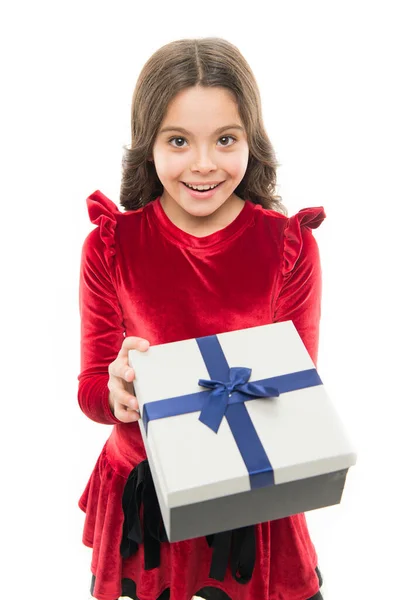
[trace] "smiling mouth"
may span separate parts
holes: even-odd
[[[224,182],[221,182],[216,185],[214,185],[207,189],[203,190],[193,189],[195,188],[191,187],[184,182],[182,182],[188,189],[192,189],[193,191],[204,192],[209,191],[215,189],[223,183]],[[206,184],[201,184],[204,185],[208,185]]]

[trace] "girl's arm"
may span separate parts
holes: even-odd
[[[318,245],[310,228],[318,227],[325,216],[323,209],[305,209],[305,211],[313,211],[314,217],[299,218],[302,212],[289,219],[285,230],[284,241],[283,260],[278,294],[275,303],[274,322],[292,320],[316,367],[317,365],[319,334],[319,326],[321,314],[322,275]],[[303,223],[307,220],[307,226]]]
[[[109,405],[109,394],[108,383],[109,377],[108,366],[116,358],[124,339],[124,328],[122,312],[109,271],[109,263],[106,258],[104,243],[100,233],[100,228],[96,227],[87,237],[83,245],[81,259],[79,293],[79,303],[81,322],[81,371],[78,377],[78,400],[81,410],[93,421],[104,424],[110,424],[121,423],[113,414]]]

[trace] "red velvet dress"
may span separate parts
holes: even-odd
[[[205,237],[198,238],[179,229],[167,218],[158,198],[140,210],[121,212],[114,203],[97,190],[87,200],[90,219],[97,226],[88,235],[83,243],[80,283],[81,337],[81,371],[79,376],[78,399],[82,411],[92,420],[113,426],[79,502],[79,507],[86,513],[82,543],[93,549],[91,570],[95,577],[93,596],[99,600],[116,600],[122,593],[121,580],[128,578],[136,583],[139,600],[156,600],[166,588],[170,588],[170,600],[190,600],[199,589],[208,586],[219,588],[234,600],[307,600],[320,589],[316,573],[317,555],[309,535],[305,515],[301,514],[256,525],[256,563],[251,581],[244,585],[237,583],[228,569],[222,582],[209,578],[212,551],[204,538],[161,544],[161,564],[159,568],[144,570],[142,544],[137,553],[127,559],[121,559],[120,546],[124,518],[121,500],[128,475],[146,456],[138,424],[120,422],[113,415],[108,404],[108,366],[116,357],[125,335],[145,337],[153,345],[287,320],[293,321],[315,364],[317,359],[321,298],[321,271],[318,247],[311,229],[317,228],[325,217],[323,207],[305,208],[290,218],[247,201],[236,219],[223,229]]]

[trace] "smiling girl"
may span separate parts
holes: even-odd
[[[323,207],[305,208],[290,218],[275,191],[277,162],[262,120],[259,91],[252,70],[234,45],[220,38],[178,40],[160,48],[146,63],[136,83],[132,105],[132,142],[124,157],[120,202],[123,212],[98,189],[87,198],[90,220],[98,226],[89,233],[83,244],[80,279],[81,355],[78,396],[80,408],[91,419],[113,427],[78,504],[86,515],[82,543],[93,549],[91,594],[99,600],[116,600],[120,595],[137,600],[190,600],[194,595],[211,600],[320,600],[321,575],[317,567],[317,555],[309,534],[304,513],[234,531],[229,566],[221,575],[218,560],[221,538],[217,535],[171,543],[166,539],[138,424],[137,401],[134,394],[134,370],[128,366],[129,349],[147,350],[151,346],[292,319],[316,366],[317,358],[321,299],[321,272],[318,248],[312,232],[325,218]]]

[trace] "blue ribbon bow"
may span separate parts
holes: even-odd
[[[248,396],[254,398],[258,398],[279,397],[279,391],[277,388],[268,386],[264,384],[255,382],[248,382],[253,370],[245,367],[233,367],[229,369],[229,380],[226,382],[214,379],[209,380],[201,379],[198,381],[198,385],[212,389],[213,391],[209,393],[200,415],[199,420],[217,433],[223,418],[229,405],[239,402],[244,402],[248,400]]]

